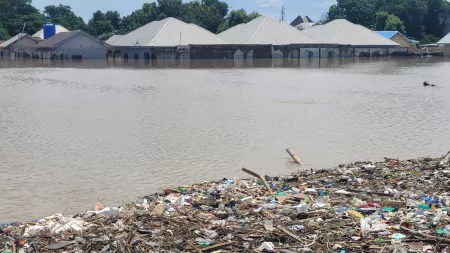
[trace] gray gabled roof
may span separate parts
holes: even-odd
[[[235,26],[219,34],[220,37],[229,41],[235,44],[268,44],[277,45],[300,44],[320,44],[322,43],[310,36],[301,32],[292,26],[286,23],[280,22],[270,17],[265,16],[261,16],[247,23]]]
[[[442,38],[442,39],[437,42],[437,44],[450,44],[450,33],[448,34]]]
[[[325,43],[333,44],[337,44],[357,46],[365,47],[374,46],[378,47],[382,46],[389,47],[394,47],[399,46],[399,44],[386,38],[367,28],[360,25],[356,25],[344,19],[337,19],[323,25],[317,25],[309,28],[303,31],[303,33],[307,34]]]
[[[111,45],[120,38],[124,36],[125,35],[114,35],[107,40],[104,42]]]
[[[31,38],[28,34],[24,33],[20,33],[16,35],[5,41],[1,44],[0,43],[0,48],[6,48],[10,46],[12,44],[16,42],[20,39],[24,37],[29,37]]]
[[[206,30],[194,24],[189,24],[174,18],[170,17],[162,20],[151,22],[119,38],[110,44],[114,46],[145,46],[162,47],[166,46],[171,47],[181,45],[188,45],[192,44],[205,45],[211,45],[230,44],[229,42]]]
[[[90,35],[83,31],[78,30],[78,31],[61,32],[49,38],[38,43],[37,47],[40,48],[54,48],[71,38],[78,34],[82,34],[91,38],[99,42],[100,43],[104,44],[104,42]]]

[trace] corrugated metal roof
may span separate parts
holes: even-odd
[[[388,39],[365,27],[358,25],[356,25],[344,19],[337,19],[323,25],[317,25],[303,31],[303,33],[307,34],[325,43],[334,44],[338,44],[358,46],[366,47],[375,46],[381,46],[392,47],[399,46],[399,44]]]
[[[207,45],[230,44],[229,42],[206,30],[194,24],[189,24],[174,18],[170,17],[159,21],[154,21],[123,36],[114,41],[111,45],[116,46],[172,46],[196,44],[201,45]]]
[[[392,37],[398,33],[398,31],[376,31],[376,33],[386,38],[391,39]]]
[[[6,48],[12,44],[19,40],[19,38],[22,38],[26,36],[29,37],[29,35],[25,33],[20,33],[16,35],[5,41],[1,44],[0,43],[0,48]]]
[[[81,32],[82,31],[70,31],[68,32],[62,32],[55,35],[49,38],[38,43],[38,47],[43,48],[52,48],[56,46],[56,45],[73,36]]]
[[[113,35],[113,36],[109,38],[109,39],[104,42],[107,43],[111,45],[120,38],[124,36],[125,35]]]
[[[450,44],[450,33],[448,34],[442,38],[442,39],[437,42],[437,44]]]
[[[403,37],[407,40],[414,44],[418,44],[419,42],[419,41],[408,38],[400,32],[398,31],[376,31],[376,33],[386,38],[390,39],[396,35],[397,34],[401,35]]]
[[[269,44],[276,45],[299,44],[319,44],[320,42],[310,36],[299,31],[299,30],[288,24],[280,22],[270,17],[265,16],[261,16],[247,23],[235,26],[219,34],[220,37],[236,44]]]
[[[56,30],[56,34],[63,32],[68,32],[69,30],[64,27],[60,25],[55,25]],[[44,36],[43,29],[40,30],[31,36],[37,38],[44,39]]]

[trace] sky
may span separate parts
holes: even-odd
[[[247,12],[256,11],[264,15],[281,19],[281,6],[285,5],[285,21],[290,22],[295,19],[298,15],[304,16],[308,15],[314,22],[321,18],[324,13],[327,12],[331,5],[336,3],[336,0],[221,0],[227,2],[231,10],[244,8]],[[117,10],[123,16],[128,15],[137,9],[140,9],[145,2],[153,2],[150,0],[129,0],[125,1],[121,0],[33,0],[33,5],[41,10],[48,5],[57,5],[61,4],[71,6],[76,15],[83,17],[86,22],[92,17],[92,13],[98,10],[104,11],[111,10]],[[186,2],[190,0],[182,0]]]

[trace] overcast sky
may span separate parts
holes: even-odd
[[[247,12],[256,11],[267,16],[271,16],[280,19],[281,17],[281,7],[284,3],[286,10],[286,21],[291,21],[299,15],[303,16],[307,15],[315,21],[321,17],[336,0],[222,0],[229,4],[230,10],[244,8]],[[86,21],[90,19],[93,13],[97,10],[105,11],[110,10],[118,10],[122,16],[130,14],[134,10],[141,8],[142,4],[146,2],[152,2],[149,0],[129,0],[125,1],[121,0],[33,0],[33,5],[42,10],[46,5],[57,5],[61,4],[66,5],[70,5],[76,14],[83,17]]]

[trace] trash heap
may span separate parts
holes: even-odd
[[[307,170],[288,176],[272,177],[259,175],[249,170],[242,169],[253,177],[246,179],[226,179],[216,182],[207,182],[165,190],[159,193],[142,198],[136,203],[124,204],[118,208],[97,204],[93,211],[69,217],[58,214],[37,221],[0,226],[0,253],[32,252],[241,252],[450,252],[450,220],[448,214],[450,210],[450,172],[449,155],[436,159],[428,158],[402,161],[387,158],[382,162],[358,162],[326,170]]]

